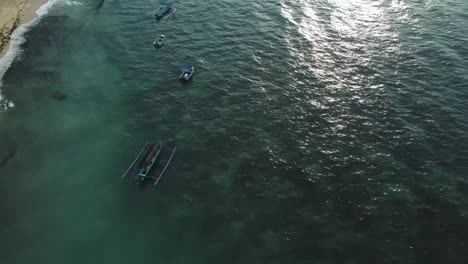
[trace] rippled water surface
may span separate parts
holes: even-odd
[[[96,11],[96,1],[80,0],[80,5],[57,4],[26,37],[22,55],[12,66],[3,79],[2,95],[16,106],[0,114],[0,263],[365,263],[465,263],[468,258],[468,134],[468,90],[468,4],[461,0],[447,1],[370,0],[176,1],[177,13],[157,23],[149,14],[160,2],[151,0],[130,1],[108,0]],[[172,137],[178,144],[173,163],[155,190],[138,188],[133,182],[119,182],[119,178],[146,140]],[[192,82],[185,84],[177,83],[180,65],[193,62],[197,70]],[[167,43],[157,51],[151,45],[157,35],[166,34]]]

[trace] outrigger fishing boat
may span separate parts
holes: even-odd
[[[160,20],[162,18],[166,17],[170,17],[176,10],[173,6],[173,1],[170,2],[170,3],[165,6],[160,7],[159,9],[155,11],[155,16],[157,20]]]
[[[122,179],[129,175],[133,175],[136,179],[138,184],[144,184],[148,180],[152,180],[153,185],[156,186],[159,181],[166,171],[173,157],[176,150],[175,143],[171,140],[165,143],[162,139],[159,143],[153,143],[147,142],[136,158],[132,163],[127,170],[121,177]]]
[[[179,77],[179,80],[186,81],[190,80],[194,73],[194,68],[192,64],[186,64],[181,68],[182,72]]]

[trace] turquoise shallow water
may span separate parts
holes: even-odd
[[[467,115],[468,50],[467,46],[468,5],[463,1],[341,1],[337,0],[283,1],[178,1],[175,15],[158,23],[148,15],[159,2],[108,0],[96,11],[96,1],[80,0],[81,5],[56,5],[26,37],[21,58],[14,63],[3,78],[2,95],[16,105],[0,114],[0,263],[414,263],[465,263],[468,258],[468,180],[466,176],[468,160]],[[145,141],[162,137],[175,139],[178,148],[174,161],[157,189],[139,189],[132,181],[121,182],[119,178]],[[176,81],[181,64],[194,63],[197,71],[192,82],[182,85]],[[166,34],[167,44],[157,51],[151,45],[157,35]]]

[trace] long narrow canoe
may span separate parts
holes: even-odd
[[[144,168],[141,169],[138,175],[139,181],[140,182],[144,181],[145,177],[147,177],[149,173],[153,167],[160,154],[162,149],[163,149],[164,144],[165,143],[161,142],[159,144],[155,145],[143,164]]]

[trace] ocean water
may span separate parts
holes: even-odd
[[[466,263],[468,258],[468,105],[468,2],[461,0],[444,1],[426,0],[366,0],[176,1],[177,12],[171,17],[157,22],[150,14],[160,3],[155,0],[126,1],[108,0],[97,10],[98,0],[79,0],[74,2],[58,1],[41,10],[41,19],[22,35],[25,40],[2,79],[1,93],[10,108],[0,112],[0,263],[343,263]],[[172,137],[178,146],[173,162],[157,188],[140,188],[133,182],[118,179],[146,141]],[[196,72],[192,81],[184,85],[177,81],[180,65],[194,63]],[[151,43],[160,34],[166,34],[166,44],[156,51]]]

